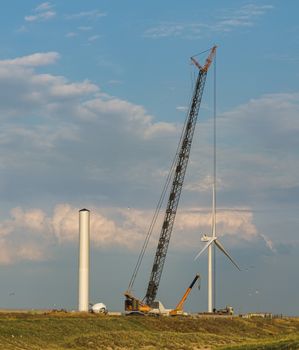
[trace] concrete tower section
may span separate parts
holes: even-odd
[[[89,263],[90,229],[90,211],[87,209],[81,209],[79,212],[79,280],[78,303],[78,310],[81,312],[88,312],[89,306]]]

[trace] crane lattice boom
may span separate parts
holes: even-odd
[[[155,299],[159,285],[165,261],[171,235],[176,215],[178,205],[181,193],[185,175],[190,153],[192,141],[197,119],[205,83],[208,69],[216,52],[216,46],[214,46],[211,51],[203,68],[193,57],[192,60],[199,69],[199,71],[192,98],[188,117],[183,134],[176,163],[174,175],[166,209],[163,223],[157,248],[146,294],[144,299],[147,305],[151,306]]]

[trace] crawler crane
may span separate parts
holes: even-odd
[[[185,124],[182,133],[173,169],[173,178],[163,222],[152,268],[148,285],[145,297],[141,300],[135,297],[132,293],[132,288],[146,247],[148,242],[148,235],[141,254],[140,255],[132,277],[127,291],[124,294],[126,298],[125,303],[125,311],[129,313],[134,312],[149,313],[152,309],[157,293],[164,265],[169,244],[178,206],[191,149],[192,141],[205,83],[208,70],[216,53],[216,45],[211,50],[203,66],[199,64],[193,56],[191,59],[192,63],[198,68],[198,73],[190,106]]]

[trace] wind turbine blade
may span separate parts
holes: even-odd
[[[195,260],[197,260],[200,255],[212,244],[212,242],[216,240],[216,236],[214,239],[214,237],[209,241],[208,241],[201,251],[198,253],[194,259]]]
[[[218,248],[223,252],[236,267],[237,269],[241,271],[240,267],[238,265],[232,258],[225,249],[221,243],[217,240],[215,240],[215,243]]]

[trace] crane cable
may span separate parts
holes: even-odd
[[[136,264],[131,278],[127,290],[131,292],[137,275],[139,270],[146,250],[155,225],[161,208],[167,191],[174,172],[175,167],[179,154],[179,150],[181,146],[182,141],[185,130],[191,105],[190,105],[188,110],[186,116],[184,123],[182,132],[179,141],[176,151],[175,156],[171,164],[170,170],[168,174],[161,194],[156,208],[148,230],[141,250]]]
[[[203,51],[193,55],[192,57],[200,56],[201,55],[207,52],[212,50],[213,48],[214,47],[210,47],[209,49]]]

